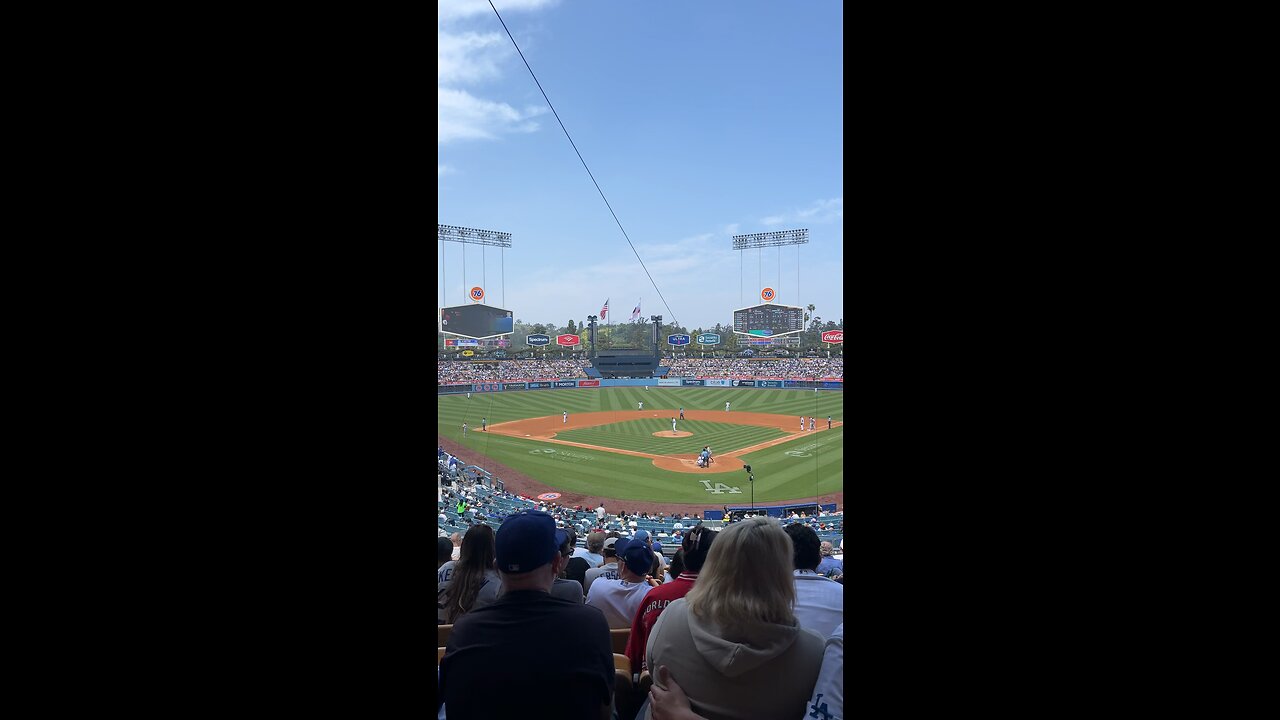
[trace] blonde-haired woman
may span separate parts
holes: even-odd
[[[729,526],[717,535],[694,588],[684,597],[669,604],[651,631],[647,649],[647,666],[654,671],[655,683],[664,689],[667,677],[674,678],[687,695],[694,711],[708,720],[795,718],[811,695],[823,660],[824,640],[817,632],[799,628],[793,610],[795,595],[792,567],[793,545],[777,520],[757,515]]]

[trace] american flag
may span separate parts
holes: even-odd
[[[641,308],[639,300],[637,305],[632,312],[630,321],[634,322],[640,319],[641,313]]]
[[[609,308],[609,300],[607,299],[600,313],[600,319],[606,319]]]

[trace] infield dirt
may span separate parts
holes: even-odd
[[[800,431],[796,429],[800,416],[758,413],[685,410],[685,420],[702,420],[774,428],[787,434],[783,437],[723,453],[714,453],[710,468],[698,468],[695,454],[660,455],[555,439],[558,432],[574,430],[651,417],[667,417],[670,413],[634,410],[571,414],[567,423],[559,416],[532,418],[489,425],[489,432],[510,436],[627,455],[651,458],[655,467],[671,471],[703,474],[741,471],[744,466],[741,456],[792,440],[798,435],[811,435],[827,431],[826,426],[810,431]],[[654,437],[687,437],[693,434],[682,430],[673,436],[668,430],[654,433]],[[844,423],[835,421],[833,427]]]

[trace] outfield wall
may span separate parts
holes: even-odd
[[[788,379],[784,378],[766,379],[703,378],[645,378],[641,379],[556,379],[508,382],[504,381],[438,386],[438,394],[448,394],[520,391],[533,391],[578,388],[637,387],[641,386],[664,387],[700,387],[798,389],[843,390],[843,380],[834,378],[810,379]]]

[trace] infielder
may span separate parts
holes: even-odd
[[[677,432],[677,423],[676,418],[673,417],[671,423],[672,421],[672,430],[673,434]]]
[[[730,407],[730,402],[726,400],[725,407],[725,411],[729,413]]]
[[[482,417],[482,431],[486,431],[487,433],[487,418]]]
[[[643,410],[643,403],[641,400],[638,404],[638,410]]]
[[[462,423],[462,433],[465,440],[465,436],[466,438],[468,428],[466,423]]]
[[[564,424],[567,424],[567,420],[568,416],[567,411],[566,409],[563,414],[563,420]]]

